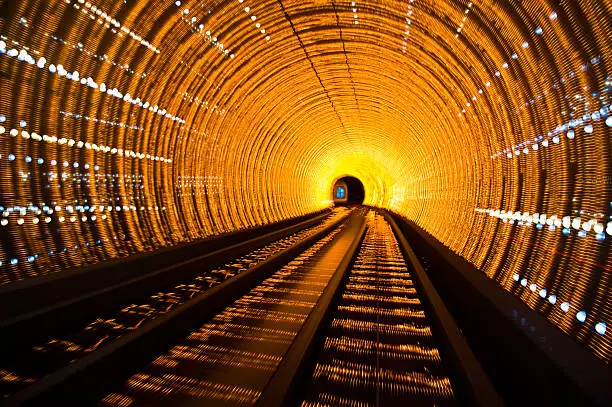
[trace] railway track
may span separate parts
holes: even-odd
[[[330,405],[339,406],[431,405],[444,406],[457,404],[457,396],[444,363],[411,274],[389,224],[380,216],[375,216],[369,221],[370,226],[364,240],[362,247],[350,272],[333,315],[310,377],[309,386],[298,405],[309,407]]]
[[[190,307],[211,293],[220,292],[230,295],[226,290],[212,290],[229,281],[240,280],[242,273],[255,274],[260,270],[266,271],[294,256],[314,241],[338,225],[347,215],[348,210],[343,209],[248,241],[175,266],[162,269],[142,278],[133,279],[109,288],[67,301],[61,304],[17,317],[0,323],[0,332],[6,332],[3,341],[10,341],[11,352],[3,352],[0,358],[0,394],[6,405],[20,405],[37,393],[37,387],[46,388],[45,384],[57,377],[59,373],[72,369],[86,356],[94,357],[114,346],[116,341],[127,335],[147,329],[148,324],[174,312],[178,315],[182,313],[181,309]],[[47,329],[35,329],[42,319]],[[218,258],[224,259],[228,257],[232,260],[218,265]],[[19,341],[19,336],[23,336],[25,340]],[[256,249],[245,250],[248,246]]]
[[[14,359],[11,374],[34,381],[5,381],[3,389],[10,389],[2,405],[59,405],[119,407],[138,406],[318,406],[455,405],[497,406],[503,405],[463,339],[393,221],[372,210],[361,208],[353,210],[338,210],[321,223],[310,226],[264,246],[225,265],[199,275],[94,320],[67,335],[56,337]],[[31,374],[31,365],[47,369]],[[20,366],[27,374],[18,374]]]

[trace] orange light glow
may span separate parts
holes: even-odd
[[[545,0],[342,1],[338,0],[181,0],[24,0],[3,2],[0,35],[0,285],[304,214],[331,206],[330,189],[337,178],[350,174],[363,182],[366,204],[388,208],[405,215],[605,360],[612,360],[610,281],[612,226],[612,154],[611,3],[607,0],[585,0],[561,3]]]

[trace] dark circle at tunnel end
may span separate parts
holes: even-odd
[[[334,183],[333,194],[332,198],[336,206],[359,205],[363,204],[365,196],[365,190],[362,182],[358,178],[351,176],[346,176],[339,179]]]

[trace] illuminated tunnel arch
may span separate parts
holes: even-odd
[[[312,212],[330,206],[329,188],[340,175],[351,174],[364,183],[367,204],[391,209],[412,220],[606,361],[612,357],[610,288],[612,224],[610,59],[611,1],[592,0],[562,3],[550,1],[373,1],[307,0],[141,1],[26,0],[1,2],[0,20],[0,164],[1,212],[0,283],[4,284]]]

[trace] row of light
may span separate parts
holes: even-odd
[[[462,32],[463,28],[473,5],[473,4],[474,3],[470,2],[464,12],[465,15],[464,16],[461,23],[460,24],[458,28],[457,26],[455,37],[458,38],[460,33]]]
[[[173,185],[177,188],[209,187],[219,187],[223,185],[223,177],[215,175],[195,176],[196,175],[184,176],[186,175],[180,176],[180,174],[177,178],[177,182]]]
[[[145,129],[136,125],[130,125],[126,123],[110,121],[111,120],[100,119],[81,114],[64,111],[60,110],[59,114],[67,118],[73,117],[75,119],[83,119],[87,121],[91,121],[96,123],[100,123],[113,126],[120,127],[132,130],[144,131]]]
[[[558,126],[552,131],[548,132],[547,136],[540,135],[532,140],[527,140],[495,154],[490,158],[495,159],[504,156],[510,160],[516,155],[525,154],[529,154],[529,145],[533,151],[539,150],[540,145],[543,147],[548,147],[551,141],[554,144],[560,144],[561,140],[559,133],[566,132],[567,139],[572,140],[576,138],[576,129],[581,126],[585,134],[592,134],[595,129],[593,124],[588,122],[592,121],[596,122],[605,118],[605,123],[608,127],[612,127],[612,115],[608,116],[612,105],[610,107],[604,106],[599,110],[592,113],[588,112],[580,118],[571,120],[563,125]]]
[[[98,212],[117,210],[115,211],[121,211],[122,207],[124,211],[133,210],[133,211],[138,210],[136,206],[132,205],[130,206],[122,205],[94,203],[90,204],[78,204],[78,200],[74,200],[75,204],[69,204],[67,200],[64,200],[63,206],[54,201],[52,204],[46,204],[44,201],[37,205],[31,203],[27,206],[20,206],[18,205],[6,207],[0,206],[0,213],[2,213],[2,217],[8,217],[13,213],[22,216],[26,216],[28,212],[35,215],[50,214],[65,211],[69,213],[79,212],[83,213],[88,212],[95,212],[97,207]],[[141,206],[139,210],[159,210],[159,206]],[[165,207],[161,207],[161,210],[165,210]]]
[[[532,293],[538,291],[539,296],[543,299],[548,298],[548,302],[553,305],[554,305],[558,302],[557,295],[553,294],[549,294],[547,288],[540,288],[534,283],[530,284],[526,278],[521,278],[520,274],[514,274],[512,279],[516,282],[520,282],[520,285],[526,289],[529,284],[529,289]],[[598,322],[594,327],[596,332],[601,335],[605,334],[607,330],[607,324],[604,322]],[[580,309],[575,315],[577,320],[582,323],[586,322],[587,315],[586,311]],[[565,301],[560,304],[560,308],[564,313],[568,313],[571,307],[569,302]]]
[[[567,84],[568,80],[564,75],[558,81],[548,85],[548,87],[540,94],[527,101],[517,109],[515,110],[515,114],[520,114],[520,112],[526,108],[534,106],[538,101],[555,92],[563,89],[563,85]],[[586,77],[588,74],[589,68],[598,65],[601,61],[601,57],[597,56],[581,65],[581,69],[577,72]],[[579,77],[576,72],[572,70],[566,75],[571,79],[578,80]],[[599,99],[604,100],[603,95]],[[606,85],[609,86],[609,79]]]
[[[186,123],[184,120],[167,112],[166,109],[161,109],[156,105],[153,106],[150,102],[143,101],[139,98],[134,98],[128,93],[124,94],[116,88],[112,89],[107,88],[105,83],[98,83],[90,77],[81,77],[78,71],[69,72],[64,68],[62,64],[51,64],[47,67],[49,72],[58,76],[90,88],[97,89],[101,92],[115,97],[124,101],[148,110],[162,116],[181,123]],[[40,57],[37,62],[24,47],[19,51],[15,48],[7,49],[7,44],[4,39],[0,41],[0,55],[5,55],[12,58],[17,58],[17,60],[28,64],[33,65],[42,70],[46,67],[47,61],[46,57]]]
[[[402,52],[406,54],[406,49],[409,33],[410,35],[411,26],[412,22],[413,8],[412,4],[414,3],[414,0],[410,0],[407,6],[407,15],[405,19],[405,31],[403,37],[403,41]]]
[[[61,181],[65,182],[70,180],[76,183],[79,189],[81,183],[89,183],[93,181],[97,187],[102,181],[102,186],[122,186],[121,180],[120,180],[110,174],[103,174],[97,173],[92,176],[88,173],[77,173],[47,171],[42,174],[44,179],[45,175],[50,183],[61,178]],[[127,174],[123,176],[125,186],[131,186],[136,188],[145,189],[141,179],[136,181],[134,173],[131,177]],[[23,183],[31,179],[31,172],[25,172],[20,170],[19,173]],[[9,154],[7,157],[9,161],[15,161],[17,157],[13,154]],[[46,161],[40,156],[37,160],[37,164],[42,165]],[[24,160],[27,163],[32,163],[34,158],[26,156]],[[56,160],[51,160],[51,165],[55,166],[58,164]],[[74,162],[73,165],[75,169],[79,166],[79,162]],[[85,164],[83,169],[87,170],[90,168],[89,164]],[[63,165],[65,168],[69,166],[68,162],[64,161]],[[96,172],[99,168],[97,165],[94,167]],[[0,159],[3,157],[0,153]],[[47,183],[46,187],[50,187]],[[72,188],[69,184],[68,188]]]
[[[477,208],[475,211],[479,213],[486,213],[490,216],[500,219],[506,223],[530,226],[534,224],[538,229],[542,229],[544,225],[548,225],[550,230],[554,230],[558,227],[563,227],[563,234],[568,235],[572,228],[578,231],[578,237],[585,237],[589,231],[593,231],[597,240],[605,240],[604,230],[608,235],[612,236],[612,220],[605,225],[594,218],[584,222],[580,217],[573,217],[569,216],[557,217],[556,215],[548,216],[544,214],[535,213],[532,215],[527,212],[498,210]]]
[[[41,141],[53,144],[63,145],[65,144],[70,147],[83,148],[100,152],[114,154],[121,156],[141,159],[145,159],[167,163],[172,163],[172,159],[123,149],[99,144],[80,141],[75,141],[74,139],[58,138],[55,136],[42,135],[42,136],[35,132],[31,133],[25,130],[20,130],[13,128],[8,132],[9,136],[14,137],[21,135],[22,138],[30,140]],[[6,130],[4,126],[0,125],[0,136],[6,133]],[[20,121],[20,127],[24,128],[28,124],[24,121]]]
[[[57,219],[58,222],[63,223],[67,221],[74,222],[79,218],[76,216],[71,216],[67,218],[63,216],[59,216]],[[82,222],[92,221],[96,221],[98,219],[97,215],[92,215],[91,214],[89,218],[83,214],[80,218]],[[5,218],[0,220],[0,226],[5,226],[9,225],[9,220]],[[35,217],[31,219],[31,220],[34,225],[39,224],[41,218]],[[16,224],[21,225],[25,224],[25,218],[20,218],[16,220]],[[45,223],[50,223],[53,219],[47,215],[44,220]],[[107,214],[103,214],[99,217],[103,220],[107,219]],[[121,212],[121,207],[117,207],[117,212]],[[124,211],[129,213],[130,209]],[[133,210],[136,211],[136,209]]]
[[[467,108],[472,107],[473,103],[477,101],[477,96],[473,95],[470,101],[466,103],[466,105],[458,115],[460,118],[467,112]],[[544,30],[540,27],[536,27],[535,31],[537,35],[542,35]],[[530,44],[526,41],[520,46],[524,49],[528,49]],[[502,69],[509,69],[509,65],[508,62],[502,62]],[[493,74],[498,78],[502,76],[502,71],[498,70]],[[457,28],[458,32],[456,35],[457,38],[463,27],[464,22]],[[514,60],[518,60],[519,56],[515,51],[511,57]],[[469,7],[465,11],[466,17],[471,9],[472,3],[469,3]],[[482,95],[485,91],[482,89],[478,89],[478,94]],[[486,87],[490,87],[492,82],[488,81],[485,84]],[[464,21],[468,18],[464,17]],[[556,12],[555,14],[555,20],[556,18]]]
[[[15,161],[17,158],[15,154],[9,153],[7,156],[8,161]],[[28,155],[23,158],[26,163],[31,163],[35,160],[30,156]],[[41,156],[36,161],[37,164],[42,165],[46,162]],[[53,166],[59,165],[58,164],[57,160],[51,160],[50,163]],[[80,164],[76,160],[73,164],[73,168],[78,168]],[[64,161],[63,164],[64,167],[69,167],[70,163],[68,161]],[[85,164],[84,168],[87,169],[86,170],[90,168],[89,164]],[[95,168],[96,172],[99,168],[96,164]],[[53,173],[52,172],[48,174],[51,177]],[[0,154],[0,158],[2,158],[2,154]]]
[[[25,216],[28,211],[36,215],[41,215],[45,213],[44,219],[36,217],[31,219],[32,224],[37,225],[42,221],[49,224],[52,220],[51,215],[55,213],[65,211],[73,216],[58,216],[56,220],[60,223],[68,222],[73,223],[79,219],[83,222],[92,221],[99,219],[105,220],[109,217],[102,212],[117,212],[144,211],[148,209],[150,211],[165,211],[167,207],[149,206],[142,206],[139,208],[133,205],[90,205],[66,205],[63,207],[59,205],[51,206],[42,203],[41,206],[31,205],[27,207],[16,206],[5,208],[0,206],[0,212],[2,212],[2,219],[0,219],[0,226],[4,227],[8,225],[9,221],[8,217],[13,213]],[[0,266],[7,265],[15,266],[19,264],[19,258],[13,257],[7,262],[0,259]],[[39,254],[35,254],[26,256],[28,263],[33,263],[39,258]],[[62,248],[59,252],[51,251],[47,254],[53,255],[67,252],[69,248]],[[89,247],[91,243],[87,242],[82,246],[76,245],[70,250],[75,250],[82,248]],[[20,226],[25,225],[25,219],[19,218],[15,223]],[[102,240],[99,239],[94,243],[101,246]],[[80,219],[75,212],[81,212]],[[104,242],[111,241],[107,237]],[[98,210],[99,215],[93,214]],[[89,213],[89,218],[84,214]],[[112,238],[117,241],[117,236]]]
[[[253,14],[251,14],[251,8],[247,5],[244,9],[245,12],[250,15],[250,17],[251,21],[255,23],[256,30],[257,29],[262,34],[267,36],[265,37],[266,41],[270,41],[270,35],[268,35],[264,27],[262,27],[260,23],[256,22],[257,18],[257,16]],[[244,3],[244,0],[238,0],[239,3],[242,4]]]
[[[69,46],[73,49],[84,53],[94,58],[98,61],[105,62],[114,66],[116,66],[127,72],[131,74],[136,72],[130,68],[129,65],[122,66],[114,61],[110,61],[107,55],[102,56],[94,53],[84,48],[84,45],[80,42],[76,45],[57,36],[53,34],[48,33],[44,32],[43,35],[63,45]],[[27,28],[31,28],[27,20],[25,17],[21,17],[19,21],[20,24]],[[146,77],[146,73],[142,73],[140,77]]]
[[[78,5],[75,1],[72,6],[77,10],[81,8],[79,4],[83,5],[82,11],[85,15],[91,13],[92,17],[97,18],[99,22],[107,28],[111,28],[112,32],[120,36],[124,36],[120,33],[122,32],[152,51],[159,54],[161,50],[154,46],[135,32],[124,26],[118,21],[103,11],[99,8],[84,0],[78,0]],[[71,0],[65,0],[66,4],[71,4]]]
[[[118,68],[130,74],[133,74],[137,73],[127,65],[122,65],[112,60],[109,60],[108,55],[99,55],[84,48],[84,45],[80,42],[76,45],[69,42],[53,34],[43,33],[51,39],[63,45],[69,46],[73,49],[81,52],[93,58],[99,62],[103,62]],[[147,73],[138,73],[141,78],[145,78]]]
[[[180,60],[179,63],[188,69],[192,73],[205,81],[211,85],[213,89],[217,90],[221,90],[221,87],[201,73],[195,69],[189,64],[183,60]],[[204,130],[200,130],[194,126],[189,128],[189,133],[199,136],[209,137],[209,134]],[[183,101],[188,97],[196,100],[196,103],[199,105],[198,99],[201,103],[201,99],[191,96],[186,91],[183,95]],[[217,112],[219,114],[224,114],[226,109],[222,109],[221,113]],[[181,130],[185,130],[185,126],[181,126]],[[208,109],[208,104],[206,108]]]
[[[353,12],[354,24],[359,24],[357,11],[357,7],[356,2],[351,2],[352,12]]]
[[[235,56],[232,52],[230,55],[230,50],[225,47],[223,43],[219,42],[217,36],[213,35],[210,30],[205,31],[204,24],[196,25],[197,18],[195,16],[190,19],[183,17],[190,13],[190,9],[185,9],[182,11],[181,20],[187,24],[200,36],[206,39],[212,46],[216,48],[222,53],[226,56],[233,59]]]
[[[191,65],[187,63],[183,60],[180,60],[179,63],[184,66],[190,71],[197,76],[203,79],[207,82],[216,90],[221,90],[221,87],[216,83],[208,78],[200,72],[194,69]]]
[[[27,209],[37,215],[42,215],[43,211],[46,215],[51,215],[57,212],[65,211],[71,214],[76,212],[87,213],[99,213],[116,211],[114,212],[132,212],[149,210],[150,211],[159,211],[160,209],[158,206],[145,206],[137,207],[133,205],[128,206],[126,205],[102,205],[82,206],[76,205],[75,207],[68,205],[63,208],[58,205],[54,207],[44,206],[43,209],[29,207]],[[21,216],[14,222],[20,225],[24,224],[25,220],[23,217],[27,215],[26,208],[17,206],[3,210],[0,226],[8,226],[11,213]],[[34,217],[31,222],[35,224],[39,223],[39,218]],[[64,222],[65,216],[60,216],[58,221]],[[51,217],[47,217],[44,222],[48,223],[51,222]],[[97,220],[94,214],[91,220]],[[102,215],[102,219],[106,219],[106,215]],[[162,207],[161,210],[165,211],[166,207]],[[87,219],[83,216],[83,222]]]
[[[226,110],[220,108],[216,105],[215,105],[211,107],[209,106],[209,102],[200,99],[196,96],[191,96],[188,92],[184,92],[183,95],[183,99],[184,101],[188,101],[190,104],[194,103],[198,106],[205,105],[204,109],[206,110],[210,109],[213,112],[217,114],[225,114]]]
[[[111,240],[109,237],[104,239],[99,239],[94,242],[87,242],[81,246],[75,245],[69,249],[72,251],[85,248],[91,245],[100,245],[104,242],[108,242]],[[48,252],[48,256],[52,256],[68,252],[68,248],[65,247],[56,251],[52,250]],[[39,254],[25,256],[28,263],[33,263],[40,257]],[[18,258],[14,257],[9,260],[8,265],[16,266],[20,263]],[[6,262],[0,259],[0,266],[4,265]],[[116,235],[112,240],[117,240]]]

